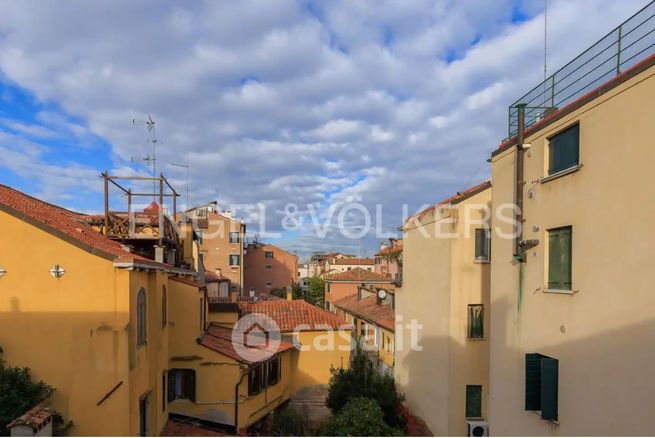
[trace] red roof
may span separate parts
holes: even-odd
[[[267,347],[262,347],[246,346],[244,343],[232,338],[232,329],[223,327],[213,324],[211,324],[204,335],[199,339],[199,344],[226,356],[243,363],[251,364],[260,362],[269,359],[272,354],[277,354],[294,348],[293,344],[285,341],[280,341],[278,348],[274,351]],[[235,342],[241,348],[248,353],[246,358],[235,350]]]
[[[38,227],[94,254],[117,261],[133,261],[137,260],[144,263],[163,266],[163,265],[142,256],[126,251],[119,242],[110,239],[96,231],[87,223],[89,216],[67,210],[37,199],[4,185],[0,184],[0,210]]]
[[[5,428],[9,429],[20,425],[29,427],[36,431],[42,429],[54,415],[55,411],[49,407],[44,402],[32,408],[24,414],[10,422]]]
[[[395,314],[390,304],[377,304],[377,297],[374,295],[359,300],[358,295],[354,294],[334,302],[333,305],[359,318],[378,325],[390,331],[394,331],[395,325]]]
[[[377,253],[374,255],[379,256],[381,256],[389,254],[398,252],[402,252],[403,248],[403,244],[401,239],[395,246],[382,249]]]
[[[462,192],[458,192],[454,195],[437,203],[432,206],[427,208],[412,216],[405,221],[405,226],[408,222],[421,219],[422,217],[437,207],[454,203],[457,203],[467,198],[487,189],[491,187],[492,185],[490,181],[486,181],[463,191]]]
[[[331,264],[340,265],[374,265],[374,261],[373,259],[365,258],[342,258],[340,259],[334,259],[331,263]]]
[[[326,281],[341,281],[361,283],[363,282],[372,283],[392,283],[391,279],[385,275],[377,273],[360,268],[356,268],[346,271],[333,274],[326,278]]]
[[[335,314],[301,300],[283,300],[279,301],[269,301],[253,303],[243,303],[239,305],[244,315],[255,313],[263,314],[274,320],[282,333],[288,333],[296,330],[303,331],[334,329],[338,329],[348,324],[343,319]]]

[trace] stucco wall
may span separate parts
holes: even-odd
[[[244,294],[248,295],[253,288],[256,295],[270,293],[271,289],[281,288],[285,288],[298,280],[298,257],[273,245],[267,244],[262,244],[258,245],[249,245],[245,256],[244,273]],[[270,251],[274,254],[272,259],[265,259],[265,252]],[[266,265],[270,265],[272,269],[266,269]],[[266,283],[271,283],[269,288]]]
[[[533,146],[525,155],[525,239],[539,239],[539,245],[528,251],[522,303],[519,307],[518,266],[512,263],[512,241],[492,236],[492,316],[490,420],[493,434],[504,435],[635,435],[651,433],[652,395],[655,390],[650,364],[655,358],[655,324],[652,310],[655,302],[650,274],[655,253],[654,202],[650,193],[652,168],[655,157],[652,103],[655,99],[655,69],[651,68],[525,140]],[[524,354],[537,352],[559,359],[559,426],[542,420],[540,416],[524,410]],[[547,229],[566,225],[573,226],[572,276],[574,295],[544,293],[547,274]],[[546,175],[547,157],[544,140],[578,120],[580,124],[580,162],[583,166],[579,171],[545,183],[532,182]],[[493,207],[513,201],[514,149],[493,157]],[[534,193],[531,200],[527,195],[528,189]]]

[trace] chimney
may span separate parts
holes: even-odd
[[[286,289],[286,297],[287,301],[292,301],[293,299],[293,295],[291,286],[287,286]]]
[[[159,263],[165,263],[165,248],[162,246],[156,245],[154,246],[155,252],[155,261]]]

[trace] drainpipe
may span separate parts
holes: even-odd
[[[517,105],[518,113],[518,126],[517,141],[516,164],[516,169],[515,204],[517,208],[515,215],[515,233],[514,256],[518,262],[523,262],[523,252],[521,248],[523,217],[523,199],[524,177],[524,149],[523,149],[525,130],[525,112],[526,104],[521,103]]]
[[[234,400],[235,406],[234,413],[235,417],[234,421],[235,435],[237,436],[239,435],[238,414],[239,393],[239,389],[241,384],[243,381],[244,377],[245,377],[250,373],[248,372],[242,374],[238,382],[236,383],[235,388],[235,402]]]

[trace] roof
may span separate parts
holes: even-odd
[[[237,302],[242,303],[253,303],[261,301],[279,301],[285,299],[278,296],[270,294],[260,294],[254,297],[238,295],[237,298]],[[208,303],[213,304],[232,303],[231,299],[228,295],[227,297],[208,297]]]
[[[326,281],[332,282],[335,281],[354,282],[359,283],[363,282],[386,283],[392,283],[393,281],[385,275],[377,273],[360,268],[354,268],[347,271],[337,273],[333,274],[326,278]]]
[[[18,426],[26,426],[31,428],[36,431],[37,431],[44,427],[56,412],[53,409],[47,406],[45,402],[43,402],[35,406],[24,414],[10,422],[6,427],[8,429]]]
[[[406,220],[404,225],[407,225],[411,221],[418,220],[437,207],[452,204],[456,204],[461,202],[491,187],[492,185],[491,181],[487,180],[479,184],[449,197],[425,209],[410,217]]]
[[[275,352],[267,347],[260,347],[246,346],[244,343],[232,338],[232,329],[223,327],[213,324],[211,324],[199,340],[199,344],[242,363],[251,364],[258,363],[266,360],[270,358],[272,354],[277,354],[294,348],[292,343],[281,341]],[[247,352],[247,357],[238,353],[235,348],[235,344]]]
[[[260,249],[262,248],[266,250],[272,248],[274,248],[279,251],[290,255],[291,256],[295,257],[297,260],[298,256],[297,255],[278,246],[269,243],[259,242],[253,242],[255,243],[250,243],[246,246],[248,250],[253,249]]]
[[[205,272],[205,281],[208,282],[217,282],[230,281],[230,280],[222,275],[223,274],[219,275],[207,270]]]
[[[287,333],[295,331],[314,331],[343,328],[347,324],[345,320],[333,313],[308,303],[303,300],[282,300],[280,301],[269,301],[253,303],[243,303],[239,306],[244,315],[255,313],[263,314],[273,319],[283,333]]]
[[[95,255],[111,260],[123,262],[137,261],[155,266],[169,266],[125,250],[120,242],[110,239],[93,229],[88,223],[89,216],[71,211],[35,198],[4,185],[0,184],[0,210],[31,224]]]
[[[402,252],[403,248],[403,244],[401,239],[395,246],[391,247],[387,247],[381,250],[374,255],[376,256],[382,256],[398,252]]]
[[[330,264],[341,265],[374,265],[374,260],[367,258],[343,258],[341,259],[334,259]]]
[[[354,294],[334,302],[334,306],[354,315],[359,318],[378,325],[393,332],[395,328],[395,314],[390,304],[377,304],[377,297],[374,295],[359,300],[357,294]]]

